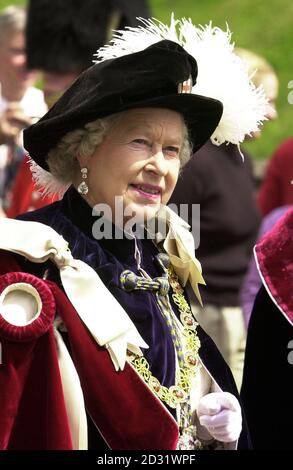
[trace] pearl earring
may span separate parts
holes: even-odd
[[[86,167],[84,167],[80,169],[82,176],[82,182],[79,184],[77,189],[80,194],[85,195],[87,194],[89,190],[88,186],[86,182],[88,170]]]

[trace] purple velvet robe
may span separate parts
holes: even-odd
[[[82,260],[92,267],[99,275],[107,287],[123,307],[150,348],[144,351],[145,356],[149,363],[152,373],[165,386],[173,385],[175,381],[175,354],[172,339],[168,328],[161,314],[154,294],[150,291],[136,291],[129,293],[124,291],[120,285],[120,273],[127,268],[139,275],[134,255],[134,241],[125,238],[121,240],[94,240],[92,233],[92,227],[95,219],[92,215],[92,210],[72,186],[64,196],[63,200],[52,204],[36,211],[18,217],[22,220],[38,221],[51,227],[59,233],[67,242],[74,258]],[[201,342],[200,357],[205,366],[222,389],[234,394],[239,399],[236,387],[231,373],[216,347],[209,336],[198,326],[198,334]],[[138,240],[139,248],[142,255],[142,268],[152,277],[161,276],[162,272],[156,264],[155,257],[158,253],[157,247],[149,240]],[[24,271],[42,277],[46,269],[50,268],[48,279],[60,285],[58,269],[49,261],[40,265],[32,263],[20,257],[16,258]],[[89,417],[89,448],[106,448],[105,444],[94,428]],[[238,448],[248,448],[250,444],[244,417],[243,429],[239,442]],[[178,311],[170,296],[170,300],[174,311],[178,316]],[[120,403],[110,405],[117,406],[117,413]]]

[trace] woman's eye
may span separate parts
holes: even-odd
[[[148,146],[149,144],[147,140],[146,139],[138,138],[139,139],[135,139],[134,138],[133,143],[140,145],[143,145]]]
[[[164,152],[169,155],[171,155],[178,156],[180,151],[179,147],[171,146],[169,146],[164,148]]]

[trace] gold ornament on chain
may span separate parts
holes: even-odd
[[[178,342],[179,334],[177,330],[176,323],[167,310],[172,311],[168,296],[168,289],[158,290],[154,284],[153,289],[149,286],[150,290],[158,291],[157,296],[158,304],[170,330],[179,361],[179,367],[176,372],[176,376],[175,385],[168,387],[162,385],[157,378],[153,376],[148,362],[145,357],[139,357],[129,352],[128,359],[137,372],[157,397],[171,408],[176,408],[180,404],[180,435],[178,449],[198,449],[202,447],[196,436],[196,427],[191,424],[190,394],[192,382],[200,366],[198,359],[198,353],[200,346],[200,341],[197,335],[196,329],[198,324],[195,320],[189,305],[184,296],[184,291],[172,266],[170,265],[165,270],[168,279],[168,283],[172,288],[172,297],[174,302],[178,308],[180,314],[180,318],[183,328],[180,332],[181,343],[184,342],[184,353],[182,346],[178,347]],[[125,284],[126,275],[130,272],[123,272],[120,278],[122,285]],[[132,290],[139,288],[139,286],[130,288],[125,286],[125,290]],[[154,280],[157,284],[161,278],[157,278]]]

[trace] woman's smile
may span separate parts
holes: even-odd
[[[160,187],[148,184],[129,184],[130,188],[140,197],[144,199],[149,199],[147,200],[152,201],[159,202],[161,199],[162,191]]]

